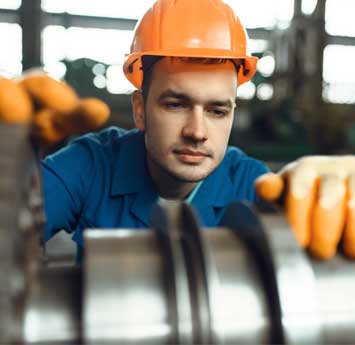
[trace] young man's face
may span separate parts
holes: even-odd
[[[139,129],[144,130],[150,172],[157,176],[162,172],[181,182],[197,182],[207,177],[218,165],[224,157],[233,121],[237,84],[236,68],[230,60],[223,64],[205,64],[186,62],[179,59],[163,58],[154,67],[149,91],[145,106],[141,94],[134,102],[136,124]]]

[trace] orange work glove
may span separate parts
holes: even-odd
[[[71,135],[78,134],[97,129],[103,125],[108,119],[110,112],[109,107],[103,102],[95,98],[80,99],[73,88],[65,82],[60,82],[41,72],[25,74],[20,80],[11,80],[0,77],[0,121],[6,123],[27,124],[31,124],[33,128],[33,135],[42,146],[50,146],[62,140]]]
[[[322,259],[327,259],[333,257],[341,240],[344,253],[350,258],[355,259],[355,156],[311,156],[302,158],[287,165],[277,174],[271,173],[264,174],[256,180],[255,185],[256,193],[262,198],[268,201],[283,201],[287,218],[300,245],[308,249],[313,256]]]
[[[4,123],[23,124],[30,123],[32,117],[33,111],[33,107],[32,102],[30,97],[24,88],[17,83],[15,81],[0,77],[0,121]]]
[[[32,98],[40,108],[47,108],[60,113],[67,113],[72,111],[76,106],[79,99],[74,89],[69,85],[67,83],[58,81],[43,73],[39,72],[33,73],[25,74],[23,78],[19,80],[19,84],[23,86]]]
[[[44,108],[39,110],[35,113],[32,121],[33,123],[33,132],[43,146],[49,146],[59,142],[69,136],[75,134],[80,134],[100,128],[108,119],[110,112],[109,108],[105,103],[98,99],[94,98],[85,98],[79,100],[74,109],[67,113],[61,113],[49,108]]]

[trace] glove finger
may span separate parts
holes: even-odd
[[[285,203],[286,215],[289,223],[299,244],[303,247],[307,247],[309,245],[311,234],[311,221],[312,213],[315,204],[319,180],[316,178],[307,179],[307,184],[302,184],[299,178],[295,178],[295,176],[289,175],[287,178],[288,184]],[[303,186],[299,186],[300,182]]]
[[[78,102],[78,97],[74,89],[68,84],[64,82],[60,82],[52,78],[45,74],[30,74],[20,81],[20,83],[29,93],[38,105],[39,104],[42,108],[47,108],[59,113],[67,113],[74,110]]]
[[[255,182],[255,191],[258,196],[265,200],[270,201],[274,201],[278,199],[281,195],[284,188],[284,182],[282,178],[278,175],[274,173],[267,173],[260,176]]]
[[[60,116],[55,120],[63,129],[67,134],[75,134],[97,129],[103,125],[108,119],[110,114],[110,110],[106,103],[96,98],[87,98],[82,100],[81,100],[76,109],[72,113],[65,116]]]
[[[319,196],[313,213],[311,241],[310,240],[309,250],[312,255],[321,259],[329,259],[336,253],[337,247],[344,229],[346,210],[345,206],[346,194],[346,188],[344,179],[333,176],[326,176],[322,178],[319,189]]]
[[[12,80],[4,78],[0,78],[0,120],[1,122],[17,124],[27,124],[31,121],[33,109],[31,99],[21,85]]]
[[[64,139],[65,135],[54,123],[53,119],[57,116],[55,112],[49,109],[42,109],[35,114],[33,121],[33,134],[38,141],[44,146],[50,146],[54,144],[59,142]]]
[[[347,211],[345,228],[343,236],[343,250],[345,254],[350,258],[355,259],[355,175],[351,175],[348,180],[348,198],[346,207]]]

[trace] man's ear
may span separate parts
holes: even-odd
[[[136,128],[140,129],[142,131],[146,130],[145,129],[145,111],[143,95],[142,95],[141,91],[137,90],[135,90],[132,95],[131,98],[132,105],[133,111],[133,115]]]

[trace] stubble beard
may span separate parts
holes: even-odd
[[[218,164],[216,166],[212,167],[205,172],[198,173],[196,177],[191,176],[191,177],[187,176],[182,172],[177,171],[171,167],[167,164],[162,163],[158,158],[153,155],[149,154],[149,158],[153,164],[160,172],[161,178],[168,178],[172,180],[177,183],[197,183],[205,179],[217,168]],[[199,166],[187,165],[185,169],[193,170],[194,168],[199,169]]]

